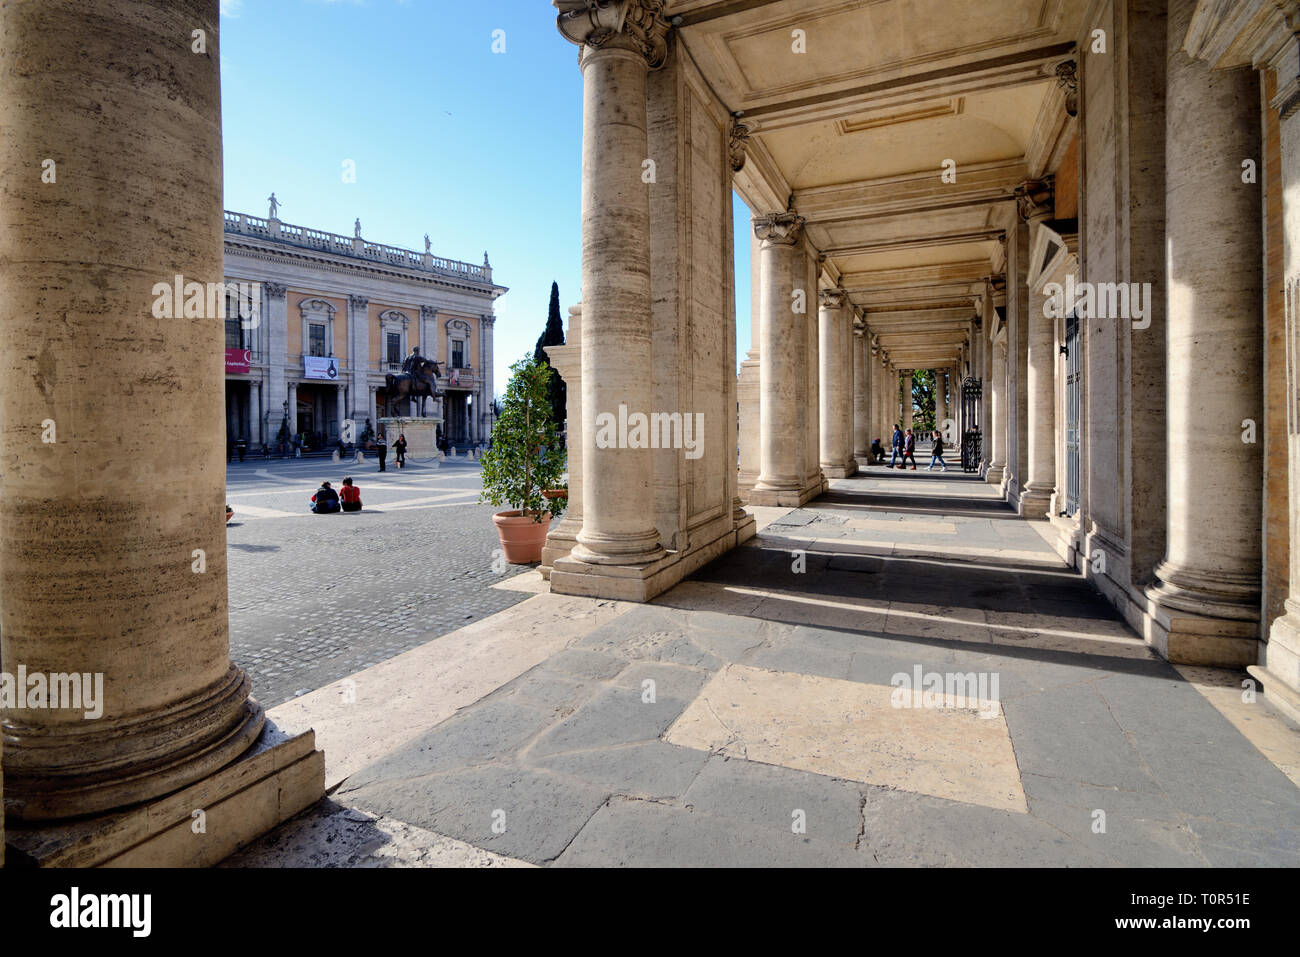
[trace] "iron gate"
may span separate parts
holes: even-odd
[[[962,461],[962,468],[964,472],[978,471],[981,458],[982,437],[979,428],[980,405],[982,398],[982,380],[970,376],[963,381],[961,393]]]
[[[1066,450],[1066,491],[1063,515],[1072,517],[1079,509],[1081,460],[1080,425],[1082,373],[1081,352],[1079,340],[1080,329],[1077,315],[1072,312],[1066,319],[1065,343],[1062,350],[1066,357],[1066,419],[1065,428]]]

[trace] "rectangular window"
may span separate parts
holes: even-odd
[[[465,368],[464,343],[460,340],[452,340],[451,349],[451,366],[454,368]]]
[[[400,333],[388,333],[386,337],[386,342],[387,362],[391,365],[401,365],[403,358],[401,351],[401,337]]]
[[[227,318],[225,321],[225,344],[226,348],[244,348],[241,324],[239,318]]]
[[[324,324],[314,323],[309,323],[309,355],[314,356],[321,357],[326,355],[326,330]]]

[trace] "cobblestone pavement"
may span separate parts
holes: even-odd
[[[377,663],[518,602],[528,595],[489,587],[528,568],[505,565],[493,552],[500,548],[489,505],[476,504],[481,484],[478,464],[446,462],[438,470],[421,463],[379,474],[373,457],[364,465],[334,464],[327,459],[251,461],[228,465],[227,500],[236,513],[228,526],[229,600],[232,659],[251,673],[254,696],[267,708]],[[318,516],[308,511],[309,497],[325,478],[336,487],[347,474],[362,488],[363,512]]]

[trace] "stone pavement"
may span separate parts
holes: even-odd
[[[227,527],[231,658],[251,674],[254,696],[267,708],[385,660],[514,604],[520,593],[488,587],[525,569],[500,561],[492,506],[476,504],[481,484],[478,464],[452,460],[435,469],[427,463],[412,463],[405,469],[379,473],[373,455],[365,465],[334,464],[327,459],[250,460],[228,466],[227,500],[236,513]],[[309,499],[323,479],[337,486],[349,475],[362,490],[363,512],[318,516],[308,511]]]
[[[1297,866],[1300,862],[1300,736],[1260,697],[1243,701],[1237,673],[1174,667],[1155,656],[1081,579],[1067,571],[1033,527],[1015,517],[973,476],[868,470],[800,510],[760,509],[761,534],[647,606],[538,594],[477,625],[290,703],[271,715],[291,729],[317,725],[334,798],[232,860],[237,865],[553,864],[563,866],[850,866]],[[348,685],[375,699],[364,714],[339,699]],[[340,862],[320,850],[326,834],[357,850]],[[346,827],[365,828],[366,838],[340,838]],[[526,575],[505,585],[529,587]]]

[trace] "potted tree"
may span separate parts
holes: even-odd
[[[505,504],[509,509],[493,515],[507,563],[528,564],[539,562],[551,519],[562,511],[566,500],[545,498],[542,491],[559,487],[567,460],[553,421],[547,386],[553,373],[549,366],[528,356],[513,365],[500,415],[495,425],[491,446],[482,454],[482,492],[479,499],[499,507]]]

